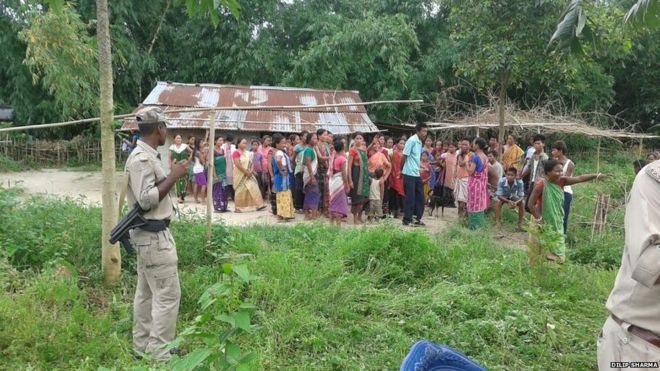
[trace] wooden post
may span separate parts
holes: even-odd
[[[640,159],[642,158],[643,146],[643,138],[640,138],[639,146],[638,151],[638,159]]]
[[[597,171],[595,172],[599,173],[600,171],[600,159],[601,145],[601,141],[602,137],[599,136],[598,140],[597,155]]]
[[[207,241],[211,241],[212,229],[213,207],[212,191],[213,187],[213,178],[215,174],[214,163],[215,126],[216,122],[216,110],[211,111],[210,129],[208,159],[208,171],[207,194]]]

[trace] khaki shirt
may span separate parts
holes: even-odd
[[[660,275],[660,161],[656,161],[641,170],[635,179],[630,195],[630,199],[627,205],[625,217],[625,246],[622,259],[622,263],[612,291],[606,305],[610,312],[624,321],[631,324],[651,331],[660,336],[660,284],[654,284]]]
[[[137,145],[127,160],[125,169],[129,178],[126,197],[130,208],[137,202],[145,212],[143,216],[147,219],[158,220],[171,219],[175,210],[175,205],[173,201],[176,197],[172,193],[175,187],[161,200],[159,200],[159,191],[156,185],[165,179],[166,175],[159,157],[159,153],[152,147],[138,139]]]

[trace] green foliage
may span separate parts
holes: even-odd
[[[185,218],[172,224],[177,245],[182,293],[178,329],[186,355],[176,360],[183,367],[199,364],[204,368],[216,357],[240,358],[253,353],[252,369],[396,369],[414,341],[424,338],[456,347],[489,369],[594,369],[595,337],[607,314],[603,305],[615,276],[615,271],[570,262],[558,269],[531,270],[525,252],[499,245],[488,232],[474,233],[458,226],[434,237],[390,225],[360,229],[338,229],[319,224],[288,227],[258,226],[246,228],[215,226],[212,244],[205,244],[203,223]],[[111,291],[102,289],[99,268],[99,210],[36,198],[20,198],[16,191],[0,190],[5,219],[0,222],[0,245],[18,230],[46,236],[41,223],[54,218],[66,219],[85,243],[78,243],[79,236],[68,232],[55,244],[76,246],[60,259],[42,264],[43,256],[30,267],[23,264],[6,269],[7,262],[0,256],[0,368],[39,369],[148,369],[148,362],[133,359],[131,347],[131,306],[135,283],[134,257],[123,257],[125,273],[118,287]],[[600,189],[619,197],[616,186],[605,183],[590,183],[576,187],[576,194],[589,195]],[[607,173],[624,165],[624,157],[613,157],[611,163],[601,165]],[[578,199],[577,216],[589,214],[587,199]],[[590,170],[593,163],[577,159],[579,173]],[[622,244],[622,234],[603,236]],[[580,253],[585,240],[581,236],[574,249]],[[24,246],[39,254],[34,241]],[[61,274],[61,265],[69,268],[71,276]],[[56,222],[52,228],[62,233],[64,227]],[[226,339],[219,336],[230,330],[235,332]],[[13,223],[17,229],[3,228]]]
[[[225,263],[220,267],[221,273],[221,278],[219,282],[209,287],[199,299],[200,313],[196,316],[191,325],[184,329],[171,346],[181,346],[196,347],[193,351],[181,357],[175,357],[169,362],[173,370],[190,370],[200,367],[211,369],[232,370],[246,370],[255,357],[253,353],[243,353],[235,339],[244,334],[251,334],[255,328],[251,323],[251,313],[256,307],[240,298],[247,294],[244,290],[255,277],[251,276],[247,266]]]
[[[393,226],[385,230],[371,230],[361,233],[357,236],[349,235],[347,239],[338,244],[343,247],[343,252],[346,257],[346,265],[350,270],[377,276],[384,285],[395,284],[421,284],[428,275],[428,272],[440,272],[445,264],[443,252],[437,248],[426,232],[422,231],[417,233],[403,233]]]
[[[20,32],[20,39],[27,44],[25,63],[31,70],[34,84],[40,81],[47,92],[55,97],[55,101],[65,117],[73,117],[77,118],[91,116],[97,111],[98,99],[98,68],[96,55],[95,40],[87,35],[87,27],[81,20],[79,15],[71,5],[65,5],[57,11],[50,11],[43,13],[37,13],[32,16],[30,27]]]
[[[82,217],[92,221],[100,221],[100,210],[92,207],[82,208],[73,200],[62,201],[46,198],[36,198],[28,205],[18,202],[14,191],[6,191],[0,188],[0,206],[4,212],[0,213],[0,245],[10,262],[15,266],[21,269],[30,268],[41,268],[53,261],[61,258],[70,262],[80,269],[89,272],[97,265],[100,254],[77,254],[81,249],[100,248],[100,225],[93,223],[79,223]]]
[[[22,166],[17,162],[3,155],[0,155],[0,173],[5,172],[15,172],[20,171],[22,170]]]
[[[626,14],[624,20],[627,23],[635,23],[652,27],[656,27],[660,26],[660,3],[656,0],[638,0],[629,10]]]

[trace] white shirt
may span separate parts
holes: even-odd
[[[571,162],[570,158],[569,160],[568,158],[564,165],[562,171],[562,176],[566,176],[566,174],[568,170],[569,165]],[[564,186],[563,190],[564,190],[565,193],[573,194],[572,188],[569,184],[569,186]]]
[[[371,180],[370,190],[370,194],[369,199],[372,200],[381,200],[380,187],[380,182],[382,181],[382,177],[380,180],[375,178]]]

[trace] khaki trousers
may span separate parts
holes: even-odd
[[[600,371],[619,370],[641,370],[650,368],[636,368],[632,365],[624,368],[618,367],[622,365],[612,365],[613,362],[660,362],[660,348],[656,347],[648,342],[634,335],[628,331],[630,324],[624,323],[620,325],[615,322],[609,315],[597,340],[598,367]]]
[[[180,299],[180,287],[177,269],[178,260],[175,243],[169,229],[159,232],[148,232],[137,229],[132,232],[132,240],[137,252],[137,286],[134,300],[133,341],[134,350],[139,353],[148,353],[154,361],[167,361],[170,357],[170,353],[166,348],[167,344],[174,339]]]

